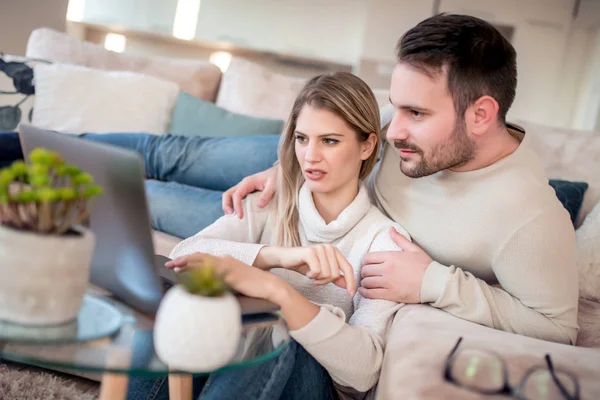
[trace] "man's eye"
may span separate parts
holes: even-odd
[[[334,139],[327,138],[323,139],[323,141],[325,144],[332,145],[338,143],[339,141],[335,139]]]
[[[416,110],[410,110],[411,115],[416,118],[421,118],[423,115],[424,114]]]

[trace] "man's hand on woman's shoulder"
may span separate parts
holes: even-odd
[[[225,214],[231,214],[235,212],[240,219],[243,218],[243,212],[242,201],[247,195],[256,191],[263,192],[257,202],[257,206],[262,208],[268,204],[276,190],[276,183],[279,165],[276,165],[266,170],[249,176],[245,178],[238,184],[228,190],[223,194],[222,201],[222,207]]]
[[[358,290],[361,295],[366,298],[391,300],[400,303],[420,303],[420,297],[421,287],[426,270],[432,261],[431,257],[422,249],[399,233],[392,227],[390,233],[392,240],[404,251],[392,251],[370,252],[365,255],[361,272],[361,285]]]

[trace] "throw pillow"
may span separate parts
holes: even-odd
[[[33,66],[39,63],[49,63],[48,61],[25,58],[17,56],[0,53],[0,131],[9,131],[16,130],[21,123],[31,123],[35,89],[33,81]]]
[[[115,52],[107,50],[101,45],[79,40],[65,33],[48,28],[36,28],[30,35],[27,45],[26,56],[47,59],[56,63],[77,65],[104,70],[137,72],[164,80],[177,83],[181,89],[197,97],[215,102],[222,73],[219,68],[207,61],[169,57],[156,57]]]
[[[97,133],[118,132],[144,132],[156,134],[166,133],[175,101],[180,87],[175,83],[166,81],[150,76],[132,72],[120,71],[106,71],[77,66],[61,64],[45,65],[34,66],[34,73],[36,84],[36,98],[33,116],[33,125],[66,133],[76,133],[93,132]]]
[[[588,188],[588,183],[584,182],[573,182],[564,180],[552,179],[549,182],[555,191],[558,198],[568,212],[574,225],[576,224],[577,219],[584,197],[585,193]]]
[[[599,201],[585,219],[582,225],[576,232],[578,255],[578,264],[580,288],[580,297],[600,301],[600,203]]]
[[[219,106],[233,112],[264,118],[269,118],[287,120],[297,96],[309,78],[292,77],[280,74],[262,66],[240,58],[233,58],[227,70],[223,75],[216,103]]]
[[[169,132],[176,135],[224,137],[265,134],[279,134],[283,131],[284,120],[252,117],[228,111],[209,102],[201,100],[185,92],[181,92],[178,97],[173,110]]]

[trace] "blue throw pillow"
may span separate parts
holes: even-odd
[[[577,217],[583,201],[584,195],[588,187],[588,183],[584,182],[574,182],[562,180],[552,179],[548,182],[554,189],[558,198],[570,215],[573,224],[575,224]]]
[[[259,118],[231,112],[220,107],[210,102],[204,101],[184,92],[180,92],[175,104],[172,114],[169,132],[174,135],[193,136],[228,137],[269,134],[281,135],[284,125],[284,120]]]

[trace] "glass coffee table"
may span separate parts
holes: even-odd
[[[0,359],[18,362],[66,372],[93,373],[102,375],[100,400],[116,400],[125,399],[129,376],[156,377],[169,376],[169,387],[170,399],[185,400],[192,398],[192,376],[205,375],[209,373],[192,373],[185,371],[172,370],[157,357],[153,343],[153,319],[135,311],[105,294],[91,292],[87,295],[75,326],[56,327],[52,329],[24,329],[0,323]],[[277,314],[262,314],[244,322],[237,353],[227,365],[214,372],[245,368],[267,361],[277,356],[290,341],[286,322]]]

